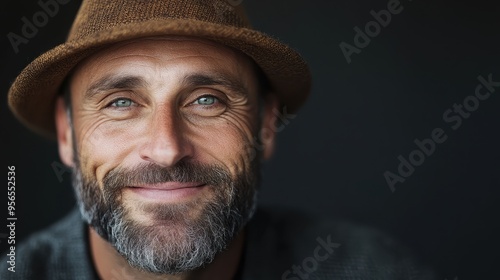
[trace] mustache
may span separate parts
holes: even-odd
[[[146,184],[154,184],[170,182],[197,182],[209,185],[216,186],[223,184],[229,184],[231,180],[230,172],[221,166],[215,165],[184,161],[180,161],[175,165],[171,167],[163,167],[153,163],[143,163],[133,168],[115,168],[105,175],[103,182],[105,188],[120,189],[129,186],[134,186]]]

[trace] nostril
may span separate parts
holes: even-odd
[[[184,158],[192,156],[192,150],[188,141],[185,140],[180,134],[173,137],[150,137],[140,150],[140,155],[141,159],[166,167],[173,166],[178,162]]]

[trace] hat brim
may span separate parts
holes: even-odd
[[[297,52],[275,39],[263,33],[246,28],[240,28],[194,20],[172,19],[161,19],[127,24],[97,32],[92,38],[78,39],[64,43],[39,56],[23,70],[11,86],[8,97],[9,105],[16,116],[27,126],[37,132],[50,138],[55,138],[54,106],[56,97],[64,80],[72,69],[81,61],[104,47],[120,42],[136,38],[167,35],[175,35],[190,36],[208,39],[239,50],[253,59],[261,68],[269,80],[271,87],[283,106],[286,106],[288,112],[294,112],[304,103],[310,91],[311,83],[310,73],[307,65]]]

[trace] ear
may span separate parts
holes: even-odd
[[[279,112],[279,100],[274,94],[270,93],[265,98],[264,110],[262,118],[262,126],[260,130],[259,135],[261,141],[263,145],[262,158],[266,160],[270,159],[274,152],[275,146],[276,137],[276,133],[279,129],[277,126],[277,116],[276,112]]]
[[[61,159],[64,164],[68,166],[72,167],[74,166],[73,157],[73,146],[72,131],[69,117],[67,114],[66,105],[64,101],[63,97],[59,96],[56,100],[55,109],[55,117],[56,129],[59,153]]]

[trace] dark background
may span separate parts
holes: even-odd
[[[480,75],[500,81],[499,5],[492,1],[400,1],[403,8],[359,54],[352,54],[352,63],[348,64],[339,47],[342,41],[353,45],[354,26],[364,29],[365,24],[373,19],[369,11],[387,9],[388,0],[372,0],[301,1],[295,0],[255,1],[245,0],[244,4],[255,27],[288,43],[298,50],[310,64],[314,79],[314,86],[310,100],[280,134],[275,158],[265,165],[261,204],[288,206],[329,217],[350,220],[379,228],[393,235],[406,244],[440,272],[442,279],[500,279],[497,267],[500,249],[498,160],[500,155],[498,126],[500,99],[500,87],[456,130],[442,119],[445,111],[474,93]],[[60,181],[53,168],[59,164],[56,144],[33,134],[15,120],[6,105],[6,93],[15,76],[35,57],[63,41],[81,1],[75,0],[60,6],[59,12],[15,53],[6,36],[10,31],[21,35],[22,17],[31,18],[34,13],[41,10],[36,1],[11,1],[2,1],[0,92],[4,94],[1,99],[1,159],[5,177],[8,165],[16,165],[16,236],[18,242],[37,229],[41,229],[64,215],[73,206],[69,172],[63,173]],[[406,158],[416,147],[413,140],[429,138],[434,128],[442,128],[448,137],[405,182],[396,184],[396,191],[392,192],[383,176],[385,171],[397,172],[399,154]],[[5,221],[7,190],[2,188],[0,218]],[[0,235],[0,250],[6,250],[6,239]],[[0,234],[8,231],[0,225]]]

